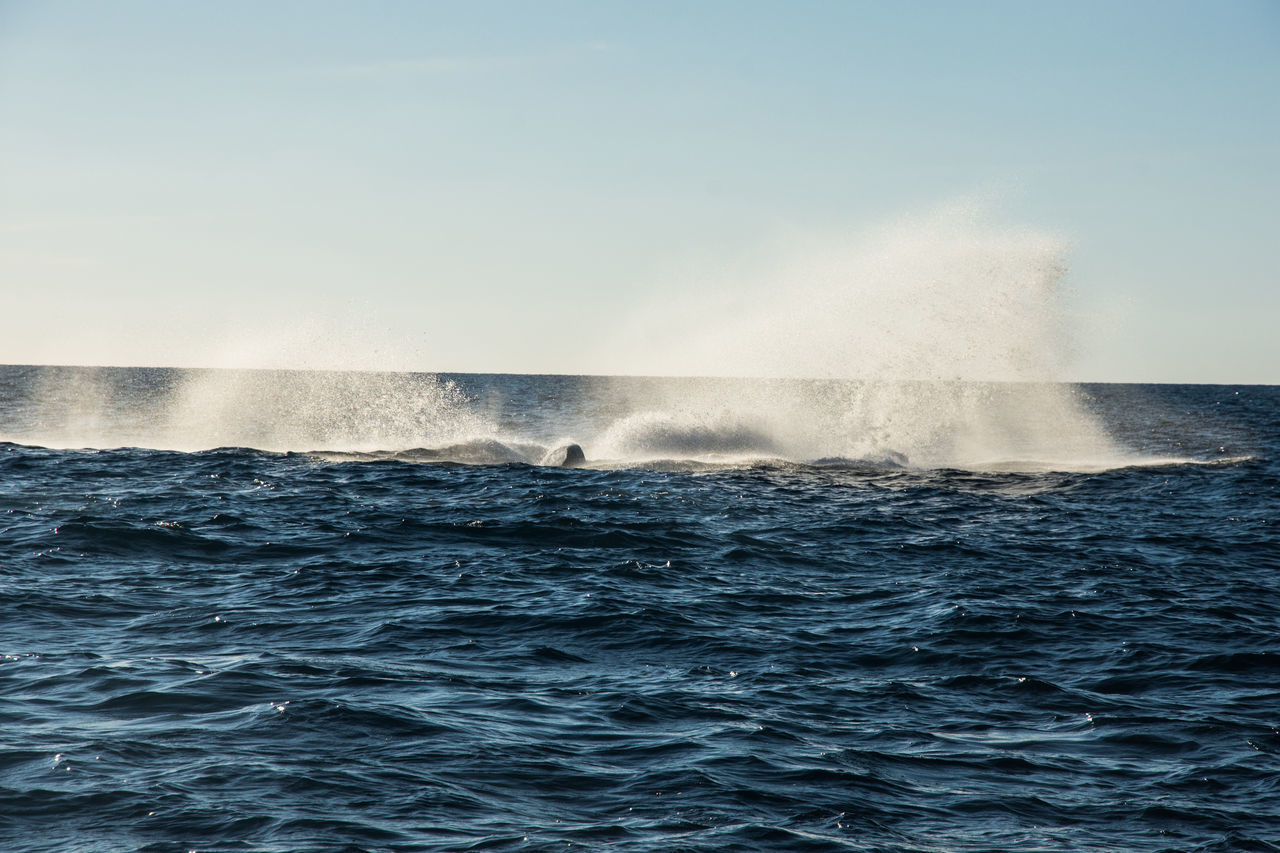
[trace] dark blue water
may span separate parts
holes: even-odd
[[[774,440],[743,427],[662,428],[663,458],[607,464],[569,470],[494,458],[535,444],[549,444],[564,428],[625,419],[627,394],[604,400],[596,379],[456,376],[447,403],[498,421],[502,439],[313,453],[229,447],[187,451],[112,446],[114,435],[174,437],[177,422],[157,423],[174,372],[84,372],[2,368],[0,487],[0,849],[29,851],[168,850],[1025,850],[1280,850],[1280,388],[1089,386],[1070,394],[1130,458],[1165,461],[1121,465],[942,467],[916,465],[922,446],[874,457],[758,455],[726,462],[725,447]],[[76,431],[105,435],[98,448],[48,449]]]

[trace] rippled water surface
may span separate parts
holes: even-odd
[[[1280,850],[1280,441],[1278,388],[1091,386],[1070,391],[1074,421],[1049,416],[1033,436],[1005,426],[997,446],[957,441],[958,424],[979,424],[949,391],[923,394],[952,413],[926,429],[864,411],[888,393],[817,388],[814,422],[827,434],[857,409],[864,435],[823,442],[729,404],[741,387],[699,410],[708,389],[687,384],[665,397],[638,383],[604,394],[596,380],[561,377],[454,377],[417,396],[384,378],[377,394],[410,421],[360,415],[289,421],[267,402],[292,394],[337,409],[333,388],[258,387],[187,396],[175,416],[171,374],[70,372],[1,368],[0,485],[0,847],[10,850],[771,850]],[[199,412],[264,440],[168,450],[200,427]],[[588,465],[565,469],[529,463],[562,440],[581,442]],[[1041,457],[1057,422],[1080,465]],[[1011,411],[1002,391],[986,390],[963,405]],[[1096,424],[1112,455],[1078,450]],[[921,464],[951,453],[955,466]]]

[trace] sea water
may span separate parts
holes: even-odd
[[[1276,387],[1071,385],[1048,382],[773,380],[3,367],[0,382],[0,848],[17,851],[450,850],[1278,850],[1280,846],[1280,393]],[[580,444],[586,461],[573,469],[538,465],[548,448]]]

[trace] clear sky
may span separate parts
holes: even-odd
[[[767,271],[795,267],[794,253],[893,224],[927,223],[942,209],[979,209],[980,229],[1049,235],[1066,247],[1063,310],[1074,339],[1067,375],[1078,380],[1280,382],[1280,4],[1271,0],[1212,2],[654,2],[168,2],[0,0],[0,363],[361,365],[422,370],[595,373],[681,370],[661,358],[663,311],[670,305],[673,329],[717,324],[716,300],[735,288],[748,301],[773,287]]]

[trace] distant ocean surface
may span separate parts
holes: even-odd
[[[1186,851],[1280,850],[1280,387],[916,383],[8,367],[0,368],[0,843],[4,851],[560,851]]]

